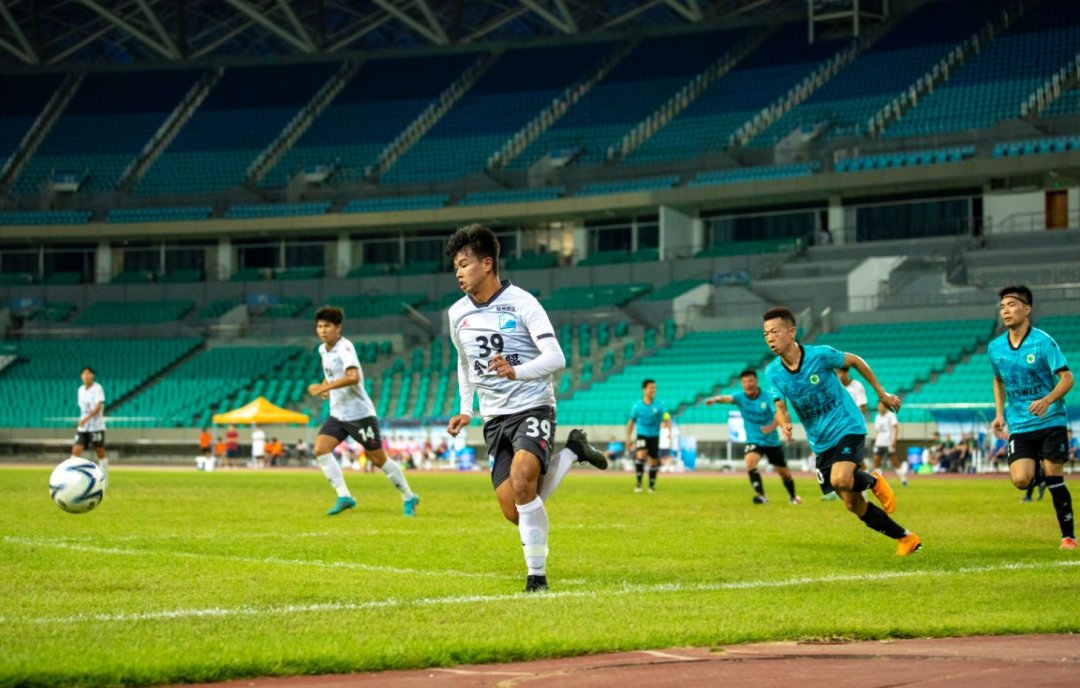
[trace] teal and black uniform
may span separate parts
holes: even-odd
[[[638,400],[631,409],[630,418],[634,421],[636,428],[636,450],[645,449],[650,458],[659,458],[659,439],[662,420],[667,419],[667,412],[665,407],[661,402],[654,400],[652,404],[647,404],[642,400]]]
[[[756,453],[766,457],[773,466],[785,468],[786,464],[777,428],[774,428],[769,434],[762,433],[761,428],[770,425],[775,417],[775,403],[765,391],[759,389],[757,396],[751,399],[745,392],[738,392],[731,395],[734,403],[739,409],[743,420],[746,436],[745,454]]]

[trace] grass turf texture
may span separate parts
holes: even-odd
[[[658,494],[632,494],[632,476],[571,473],[548,506],[551,523],[550,595],[523,597],[524,565],[517,529],[503,520],[485,475],[408,475],[423,500],[416,519],[402,518],[400,498],[380,473],[346,475],[360,506],[335,518],[322,515],[334,498],[319,472],[182,472],[114,469],[108,494],[100,508],[86,515],[64,514],[47,499],[48,469],[0,469],[4,498],[0,534],[0,686],[106,686],[201,682],[259,676],[330,673],[518,660],[610,651],[802,638],[873,638],[1080,631],[1080,606],[1075,595],[1080,556],[1061,551],[1051,501],[1023,505],[1005,476],[997,480],[921,480],[898,490],[897,520],[924,537],[925,552],[895,559],[893,542],[866,528],[836,502],[821,502],[812,478],[796,479],[806,505],[790,507],[775,476],[766,477],[774,504],[753,507],[745,479],[661,476]]]

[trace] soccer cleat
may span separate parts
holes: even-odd
[[[1073,550],[1078,548],[1077,540],[1074,538],[1064,537],[1061,542],[1060,549],[1069,550]]]
[[[897,548],[895,556],[907,556],[921,550],[922,545],[921,540],[918,536],[909,532],[905,535],[897,540]]]
[[[414,494],[414,495],[411,499],[404,501],[404,516],[409,517],[415,516],[417,506],[419,502],[419,497]]]
[[[1043,483],[1038,486],[1038,492],[1037,501],[1042,501],[1047,488],[1045,483]]]
[[[878,471],[871,472],[878,479],[872,489],[873,494],[877,498],[885,512],[890,514],[894,512],[896,507],[896,502],[894,493],[885,480],[884,476]]]
[[[841,500],[839,496],[835,491],[824,494],[821,498],[821,501],[836,501]]]
[[[1023,503],[1029,503],[1033,502],[1033,501],[1031,497],[1027,495],[1026,495],[1020,500],[1022,504]]]
[[[339,496],[336,501],[334,506],[326,512],[329,515],[336,515],[348,509],[354,508],[356,506],[356,502],[354,498],[350,496],[339,497]]]
[[[587,436],[585,432],[579,429],[572,429],[566,443],[566,447],[572,451],[577,457],[579,463],[588,463],[600,470],[606,470],[608,467],[608,462],[604,454],[588,443]]]
[[[768,499],[763,495],[758,494],[753,497],[752,502],[759,505],[765,505],[769,503]]]
[[[905,478],[903,478],[901,483],[903,487],[907,487],[908,485],[909,484],[907,479]]]
[[[658,491],[653,487],[649,487],[648,491],[650,494],[654,494]]]
[[[639,484],[639,486],[636,486],[634,492],[637,493],[642,493],[642,488]]]
[[[796,496],[795,497],[791,497],[789,501],[791,505],[801,505],[802,501],[800,497]]]
[[[527,593],[544,592],[550,590],[545,575],[527,575],[527,583],[523,592]]]

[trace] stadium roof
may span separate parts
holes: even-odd
[[[670,26],[805,7],[804,0],[0,0],[0,65],[49,65],[73,63],[133,63],[192,60],[211,57],[263,57],[328,53],[375,48],[467,44],[483,40],[518,40],[525,38],[598,33],[641,25]]]

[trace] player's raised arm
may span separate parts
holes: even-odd
[[[899,397],[886,392],[879,382],[869,365],[860,357],[851,353],[844,353],[844,361],[845,365],[855,368],[860,374],[872,387],[889,410],[896,412],[900,410],[901,405],[901,401]]]
[[[734,397],[731,395],[718,395],[713,397],[706,399],[704,403],[708,406],[716,404],[734,404]]]

